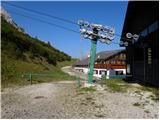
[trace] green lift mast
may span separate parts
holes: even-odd
[[[98,37],[94,38],[95,39],[91,40],[91,44],[90,57],[89,66],[90,64],[90,69],[88,75],[88,81],[86,81],[90,84],[94,83],[93,82],[92,77],[93,79],[94,66],[96,54],[97,38]],[[98,30],[97,29],[93,29],[93,33],[97,35],[98,34]]]
[[[96,57],[96,52],[97,42],[98,40],[103,43],[110,44],[111,42],[114,38],[114,28],[108,27],[109,26],[105,26],[98,24],[93,24],[95,23],[89,24],[88,22],[81,20],[79,20],[78,23],[80,27],[80,30],[81,34],[84,38],[91,39],[91,43],[90,58],[89,65],[90,69],[88,73],[88,78],[87,83],[91,85],[93,84],[93,80],[91,79],[93,79],[94,65]]]

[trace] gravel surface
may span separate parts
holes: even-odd
[[[82,93],[77,92],[77,88],[75,83],[70,83],[63,82],[59,83],[48,83],[38,84],[17,89],[9,89],[3,92],[2,93],[2,117],[7,119],[12,118],[26,119],[33,118],[60,118],[158,118],[158,102],[146,103],[142,98],[142,100],[137,96],[126,93],[111,93],[107,91],[100,89],[94,92],[90,92]],[[134,106],[133,104],[137,102],[146,104],[142,106]]]
[[[79,92],[75,81],[60,81],[62,82],[50,83],[45,83],[32,85],[19,88],[13,88],[5,89],[1,94],[2,98],[1,99],[2,110],[1,112],[2,118],[10,119],[12,118],[17,119],[35,119],[46,118],[44,119],[50,118],[54,119],[55,118],[66,118],[70,119],[79,118],[83,119],[88,118],[113,118],[111,119],[118,118],[158,118],[159,101],[154,101],[149,99],[148,96],[152,93],[146,92],[140,95],[136,93],[132,92],[120,93],[112,93],[104,89],[99,85],[96,86],[97,90],[94,92]],[[135,105],[136,102],[139,105]]]

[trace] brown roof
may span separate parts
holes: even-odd
[[[126,51],[123,49],[119,50],[115,50],[109,51],[103,51],[96,54],[96,58],[95,61],[103,61],[109,59],[113,56],[121,52]],[[89,62],[89,58],[88,57],[84,59],[79,61],[75,64],[72,66],[88,66]]]

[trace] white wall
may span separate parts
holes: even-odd
[[[116,71],[123,71],[124,76],[126,73],[126,69],[109,69],[111,70],[103,69],[98,69],[94,68],[94,71],[98,70],[96,71],[98,71],[97,74],[93,74],[94,77],[101,78],[102,76],[100,73],[101,70],[106,71],[106,75],[107,77],[105,78],[109,79],[109,75],[116,75]],[[83,72],[84,74],[88,74],[89,70],[88,68],[84,67],[74,67],[75,70]]]

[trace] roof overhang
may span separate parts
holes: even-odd
[[[129,33],[134,34],[138,34],[142,31],[148,26],[154,22],[154,21],[158,19],[159,13],[159,2],[157,1],[130,1],[128,4],[125,20],[122,32],[122,39],[121,37],[120,41],[125,41],[127,40],[123,38],[126,38],[126,34]],[[122,45],[121,47],[123,47]]]

